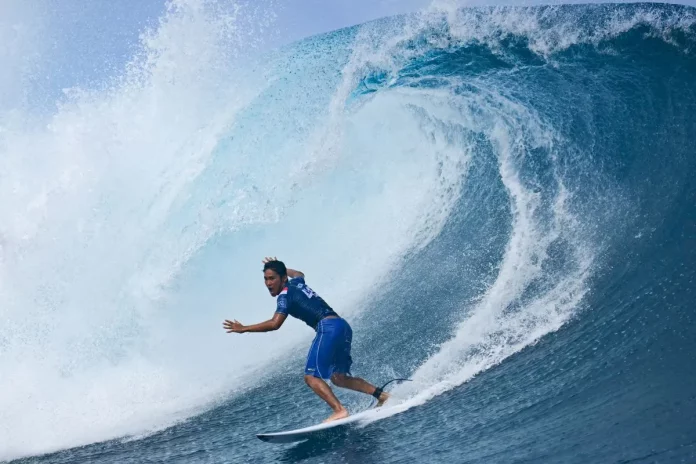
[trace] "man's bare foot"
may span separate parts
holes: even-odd
[[[390,398],[390,394],[386,392],[382,392],[375,407],[380,407]]]
[[[342,409],[336,412],[335,412],[322,422],[324,422],[325,423],[344,418],[348,417],[349,415],[348,411],[344,408],[342,408]]]

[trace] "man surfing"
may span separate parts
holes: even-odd
[[[246,326],[235,320],[225,320],[222,327],[229,333],[264,332],[279,330],[289,314],[303,321],[317,332],[308,354],[304,377],[307,385],[331,407],[334,412],[323,422],[327,422],[348,417],[349,413],[339,401],[326,381],[330,379],[333,385],[372,395],[378,400],[377,407],[381,406],[389,397],[387,393],[361,378],[351,376],[350,371],[352,361],[351,356],[352,330],[348,323],[342,318],[320,297],[306,285],[303,272],[286,268],[285,264],[275,258],[266,257],[263,261],[264,266],[263,270],[265,284],[271,296],[277,298],[276,312],[270,320],[256,324]]]

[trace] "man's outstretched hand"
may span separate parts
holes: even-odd
[[[226,319],[223,323],[223,327],[227,332],[228,333],[244,333],[244,325],[239,322],[236,320],[231,321]]]
[[[262,261],[263,264],[265,264],[271,261],[277,261],[277,258],[275,257],[265,257]]]

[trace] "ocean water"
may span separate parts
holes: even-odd
[[[696,9],[677,5],[615,4],[460,9],[439,5],[413,15],[388,18],[310,38],[256,56],[244,52],[250,36],[240,33],[240,18],[213,1],[173,2],[124,68],[98,89],[69,91],[48,114],[17,110],[32,106],[31,98],[2,90],[16,99],[0,110],[0,460],[26,463],[467,462],[659,463],[696,461]],[[271,334],[225,334],[220,323],[228,317],[250,324],[271,317],[275,306],[262,285],[261,257],[273,254],[306,274],[308,283],[354,326],[353,373],[379,384],[398,376],[414,380],[393,387],[392,410],[319,439],[292,445],[269,445],[253,434],[316,424],[331,412],[302,382],[303,359],[314,333],[292,319]],[[370,397],[340,390],[338,396],[353,413],[371,407]]]

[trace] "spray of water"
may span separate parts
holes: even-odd
[[[1,242],[0,279],[0,459],[40,453],[164,427],[245,386],[253,370],[278,358],[282,348],[312,335],[287,329],[261,348],[253,340],[228,336],[218,327],[223,317],[236,317],[250,322],[266,316],[273,308],[256,274],[260,257],[272,253],[307,272],[327,299],[342,302],[344,315],[358,310],[358,301],[405,250],[425,244],[437,234],[457,197],[458,182],[466,167],[458,148],[444,137],[434,140],[420,132],[420,120],[402,109],[403,103],[389,94],[344,112],[351,76],[334,72],[316,93],[307,79],[299,87],[286,84],[288,72],[309,69],[323,59],[300,54],[241,67],[239,50],[250,35],[239,27],[239,10],[222,2],[172,1],[156,28],[142,35],[141,51],[103,90],[71,89],[53,114],[32,118],[18,105],[2,114],[0,185]],[[342,269],[340,278],[321,272],[328,268]]]

